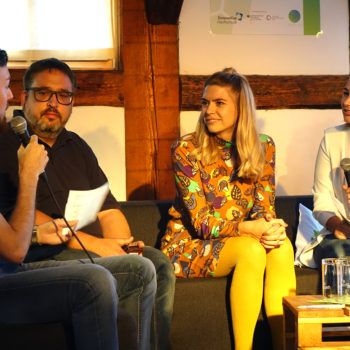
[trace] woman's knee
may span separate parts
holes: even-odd
[[[294,249],[292,244],[288,237],[286,239],[283,245],[281,246],[283,254],[288,256],[294,258]]]
[[[282,245],[277,248],[270,250],[268,254],[267,255],[267,259],[275,264],[279,264],[284,265],[289,264],[293,265],[294,259],[294,249],[289,239],[287,237],[286,239]]]
[[[266,251],[264,247],[262,245],[257,239],[250,237],[243,236],[237,238],[237,244],[235,246],[236,254],[238,259],[252,261],[250,260],[258,261],[259,263],[263,262],[263,264],[266,260]],[[232,241],[233,246],[236,242]]]
[[[224,247],[221,252],[218,263],[222,263],[231,264],[232,266],[243,265],[243,264],[251,268],[256,268],[262,271],[265,267],[266,261],[266,251],[259,241],[251,237],[242,236],[238,237],[231,238],[226,242]]]

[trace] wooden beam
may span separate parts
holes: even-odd
[[[156,199],[173,199],[175,195],[174,175],[173,174],[170,149],[173,142],[180,135],[179,114],[180,110],[179,103],[179,75],[178,52],[178,29],[177,25],[149,25],[151,45],[151,51],[152,63],[154,100],[157,134],[157,150],[155,162],[156,184]]]
[[[124,2],[123,9],[123,29],[124,97],[125,115],[127,199],[169,199],[174,197],[175,192],[170,155],[170,145],[179,134],[179,86],[177,26],[166,25],[154,26],[147,23],[146,15],[143,0],[129,0]]]
[[[247,77],[254,93],[258,109],[339,109],[339,103],[344,85],[348,79],[348,75],[280,76],[247,75]],[[124,107],[124,79],[123,72],[114,70],[104,71],[99,70],[91,71],[80,70],[75,72],[78,84],[75,105],[95,106],[100,105],[120,107]],[[203,86],[207,76],[183,75],[180,78],[180,87],[181,111],[199,110]],[[15,97],[10,101],[10,105],[18,105],[20,101],[20,94],[22,90],[22,82],[24,70],[16,69],[11,69],[11,88]],[[177,53],[171,52],[173,59],[177,57]],[[174,91],[177,86],[173,86]]]
[[[280,76],[246,75],[254,94],[256,103],[258,109],[300,109],[304,108],[311,109],[335,109],[340,107],[340,100],[344,86],[349,77],[346,75],[330,75],[308,76],[303,75],[293,76]],[[181,91],[181,109],[186,111],[193,110],[199,110],[203,87],[208,76],[184,75],[180,77]]]
[[[99,70],[79,70],[74,72],[77,80],[76,105],[85,106],[103,105],[108,106],[123,107],[124,105],[123,73],[121,71],[111,70],[107,71]],[[23,85],[22,81],[25,70],[21,69],[10,69],[11,79],[11,89],[15,97],[10,102],[11,105],[20,105],[20,94],[23,89]]]
[[[122,15],[123,21],[123,48],[124,82],[125,129],[126,179],[126,189],[127,199],[155,199],[155,186],[156,180],[154,171],[157,135],[155,125],[155,115],[152,84],[152,76],[150,56],[150,51],[148,27],[145,14],[144,3],[142,0],[129,0],[123,2],[123,11]]]

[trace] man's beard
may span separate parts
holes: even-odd
[[[51,108],[46,110],[42,112],[39,119],[36,119],[36,117],[27,112],[28,113],[25,113],[27,121],[35,133],[36,134],[40,137],[46,138],[49,139],[56,139],[57,137],[63,129],[66,123],[63,123],[61,114],[56,110]],[[48,124],[43,117],[49,110],[52,110],[59,115],[59,123],[55,123],[54,125],[48,125]]]
[[[32,123],[32,127],[34,127],[35,131],[38,132],[39,136],[41,136],[52,139],[55,139],[65,126],[62,123],[56,124],[52,126],[47,125],[47,123],[42,119],[38,119],[34,125]]]

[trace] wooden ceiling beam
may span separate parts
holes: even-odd
[[[105,71],[97,70],[77,70],[79,71],[74,71],[77,82],[77,90],[76,94],[75,105],[85,106],[106,105],[104,106],[124,107],[124,91],[123,72],[114,70]],[[11,79],[11,84],[10,86],[13,93],[14,97],[10,102],[11,105],[20,105],[20,94],[23,89],[23,85],[22,81],[25,70],[21,69],[10,69]]]
[[[324,75],[308,76],[304,75],[288,76],[246,75],[255,97],[255,101],[258,109],[337,109],[340,105],[340,100],[344,86],[349,77],[346,75]],[[199,110],[203,87],[208,76],[185,75],[181,77],[180,81],[181,87],[181,110],[189,111],[194,110]]]
[[[348,75],[314,75],[310,76],[304,75],[291,76],[247,75],[250,84],[255,96],[256,104],[258,109],[338,109],[343,88],[348,78]],[[124,79],[123,72],[114,70],[102,71],[80,71],[75,71],[78,87],[75,105],[87,106],[106,105],[104,106],[124,107]],[[183,75],[179,77],[180,83],[180,109],[185,111],[196,110],[200,108],[201,95],[205,80],[209,76]],[[19,105],[24,70],[16,69],[11,69],[11,89],[15,97],[10,101],[10,105]],[[177,57],[170,47],[164,46],[164,50],[168,50],[170,59]],[[158,46],[162,49],[160,43]]]

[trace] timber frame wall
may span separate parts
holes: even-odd
[[[125,107],[125,120],[127,199],[172,199],[175,193],[170,154],[170,145],[180,134],[179,117],[180,110],[199,110],[202,89],[206,76],[179,75],[178,24],[151,24],[147,21],[146,6],[149,14],[151,6],[160,6],[163,0],[153,1],[145,0],[121,0],[122,22],[122,71],[104,70],[75,71],[78,85],[75,105],[92,105]],[[247,76],[255,96],[257,109],[296,109],[300,108],[313,109],[338,109],[343,88],[348,77],[344,75],[300,76],[279,76],[249,75]],[[11,88],[15,97],[11,102],[12,106],[20,104],[20,95],[24,70],[11,69]],[[167,0],[164,9],[181,8],[182,0]]]

